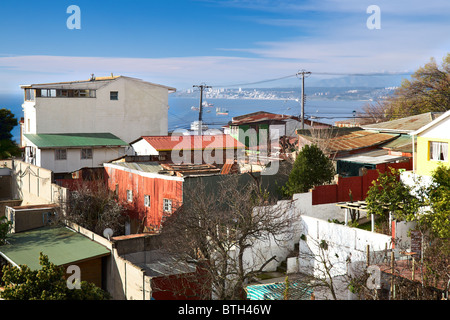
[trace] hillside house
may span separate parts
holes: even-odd
[[[419,175],[426,176],[431,176],[432,172],[440,165],[449,166],[450,160],[449,156],[450,130],[448,129],[450,125],[450,110],[439,116],[439,117],[415,131],[411,133],[412,136],[417,137],[417,147],[414,153],[414,159],[415,163],[414,168],[414,172]]]
[[[127,226],[126,234],[133,234],[143,232],[158,232],[164,219],[172,214],[185,203],[188,194],[196,193],[200,182],[206,185],[205,189],[211,192],[215,192],[218,182],[228,174],[212,165],[206,164],[194,165],[190,164],[184,165],[178,165],[155,162],[117,162],[104,164],[109,188],[115,192],[119,202],[126,204],[128,211],[129,222]],[[283,177],[269,175],[265,176],[260,176],[262,187],[268,188],[272,195],[276,195],[278,185],[282,185],[285,181]],[[244,184],[250,182],[253,178],[248,174],[239,174],[239,180]],[[253,173],[254,177],[258,177],[260,173]]]
[[[65,174],[73,172],[83,168],[101,168],[103,163],[119,157],[125,155],[129,146],[126,142],[122,140],[110,133],[66,133],[62,134],[24,134],[24,140],[26,144],[25,153],[25,162],[53,171],[56,179],[64,178]]]
[[[130,143],[136,156],[158,156],[160,162],[180,164],[209,164],[218,166],[222,166],[228,162],[234,162],[237,158],[242,158],[245,151],[245,146],[230,135],[221,134],[219,135],[194,135],[150,136],[144,136]]]
[[[4,245],[0,247],[0,261],[2,265],[9,264],[15,266],[26,265],[32,270],[39,270],[41,267],[39,263],[39,257],[41,252],[49,257],[50,262],[65,268],[72,265],[77,265],[80,269],[81,281],[86,281],[92,283],[101,288],[105,288],[106,285],[103,271],[106,266],[106,259],[111,255],[111,251],[107,248],[96,242],[64,226],[44,226],[39,228],[26,230],[8,235],[8,244]]]
[[[279,141],[280,137],[292,138],[296,138],[296,129],[301,128],[301,120],[297,117],[289,115],[268,113],[270,112],[259,111],[254,113],[233,117],[227,127],[229,134],[246,146],[249,150],[254,151],[264,150],[269,154],[279,152],[281,147]],[[332,126],[310,120],[304,120],[304,126],[306,129],[311,128],[328,128]]]
[[[23,105],[24,117],[22,132],[26,134],[100,133],[109,132],[127,143],[143,135],[166,135],[168,131],[168,94],[177,90],[170,87],[152,83],[129,77],[111,75],[111,77],[97,77],[93,76],[88,80],[40,84],[22,85],[21,87],[24,91],[24,101]]]

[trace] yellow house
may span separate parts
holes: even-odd
[[[412,133],[413,139],[417,136],[417,147],[414,153],[414,170],[418,175],[425,176],[431,176],[433,171],[441,164],[448,166],[450,166],[449,148],[450,140],[450,112],[449,110],[433,121]]]

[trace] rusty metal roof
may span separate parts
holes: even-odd
[[[292,115],[276,114],[268,112],[262,111],[252,113],[235,117],[232,118],[230,125],[241,125],[245,124],[262,122],[271,121],[280,122],[288,120],[294,120],[300,122],[301,120],[300,118]],[[331,127],[331,125],[305,119],[304,123],[310,126],[320,127],[318,126],[327,127]]]
[[[360,130],[361,131],[356,131],[340,137],[333,139],[329,142],[329,149],[336,152],[341,151],[346,151],[359,149],[378,145],[395,139],[398,135],[389,134]]]
[[[336,136],[330,139],[324,138],[318,138],[308,135],[300,135],[312,142],[324,145],[329,152],[333,153],[343,151],[349,151],[376,146],[377,146],[392,140],[399,136],[398,134],[394,134],[380,133],[374,131],[364,130],[349,130],[345,134]]]

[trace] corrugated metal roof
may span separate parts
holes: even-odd
[[[356,131],[338,138],[333,139],[329,142],[328,147],[331,151],[343,151],[359,149],[378,145],[391,140],[398,136],[398,135],[387,134],[367,131],[362,130],[360,131]]]
[[[284,298],[286,287],[286,283],[269,283],[271,284],[266,284],[250,285],[246,287],[247,295],[248,300],[284,300]],[[288,292],[290,300],[310,300],[312,292],[311,288],[305,284],[300,282],[294,281],[289,284]]]
[[[252,113],[231,118],[232,120],[231,125],[240,125],[244,124],[261,122],[268,121],[278,121],[295,120],[300,122],[302,120],[297,117],[289,115],[280,114],[276,114],[263,111]],[[308,125],[317,127],[322,126],[327,127],[331,127],[331,125],[305,119],[304,123]]]
[[[127,168],[140,171],[154,173],[159,173],[165,169],[157,162],[119,162],[114,164]]]
[[[413,149],[412,141],[412,137],[408,135],[402,135],[394,140],[382,145],[381,147],[384,148],[394,151],[412,153]]]
[[[127,143],[111,133],[66,133],[64,134],[24,134],[24,136],[39,148],[49,148],[72,147],[91,147],[114,146],[128,146]]]
[[[33,270],[39,270],[41,267],[39,263],[39,256],[41,252],[49,257],[50,262],[60,266],[79,261],[109,255],[110,250],[86,237],[65,227],[45,227],[30,231],[11,234],[7,237],[8,244],[0,247],[0,252],[10,260],[19,265],[26,265]]]
[[[356,131],[352,131],[340,136],[329,139],[323,138],[325,139],[315,138],[310,136],[302,135],[302,136],[311,141],[317,143],[323,143],[326,147],[329,152],[333,152],[348,151],[360,149],[379,145],[386,142],[390,141],[394,139],[399,136],[396,134],[391,134],[381,133],[365,130],[358,130]]]
[[[364,129],[375,130],[382,132],[386,132],[409,133],[415,131],[421,128],[434,120],[438,117],[444,113],[441,112],[430,112],[421,114],[403,118],[380,123],[371,124],[360,126]]]
[[[198,135],[166,136],[145,136],[141,138],[148,142],[150,145],[158,151],[186,150],[221,149],[244,149],[245,147],[242,143],[233,138],[232,136],[223,134],[225,135],[204,135],[198,136]]]

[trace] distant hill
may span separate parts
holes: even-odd
[[[389,87],[400,86],[403,79],[410,77],[406,75],[379,75],[375,76],[348,76],[326,79],[317,80],[315,79],[309,79],[309,86],[322,87],[372,87],[370,88],[379,87]]]

